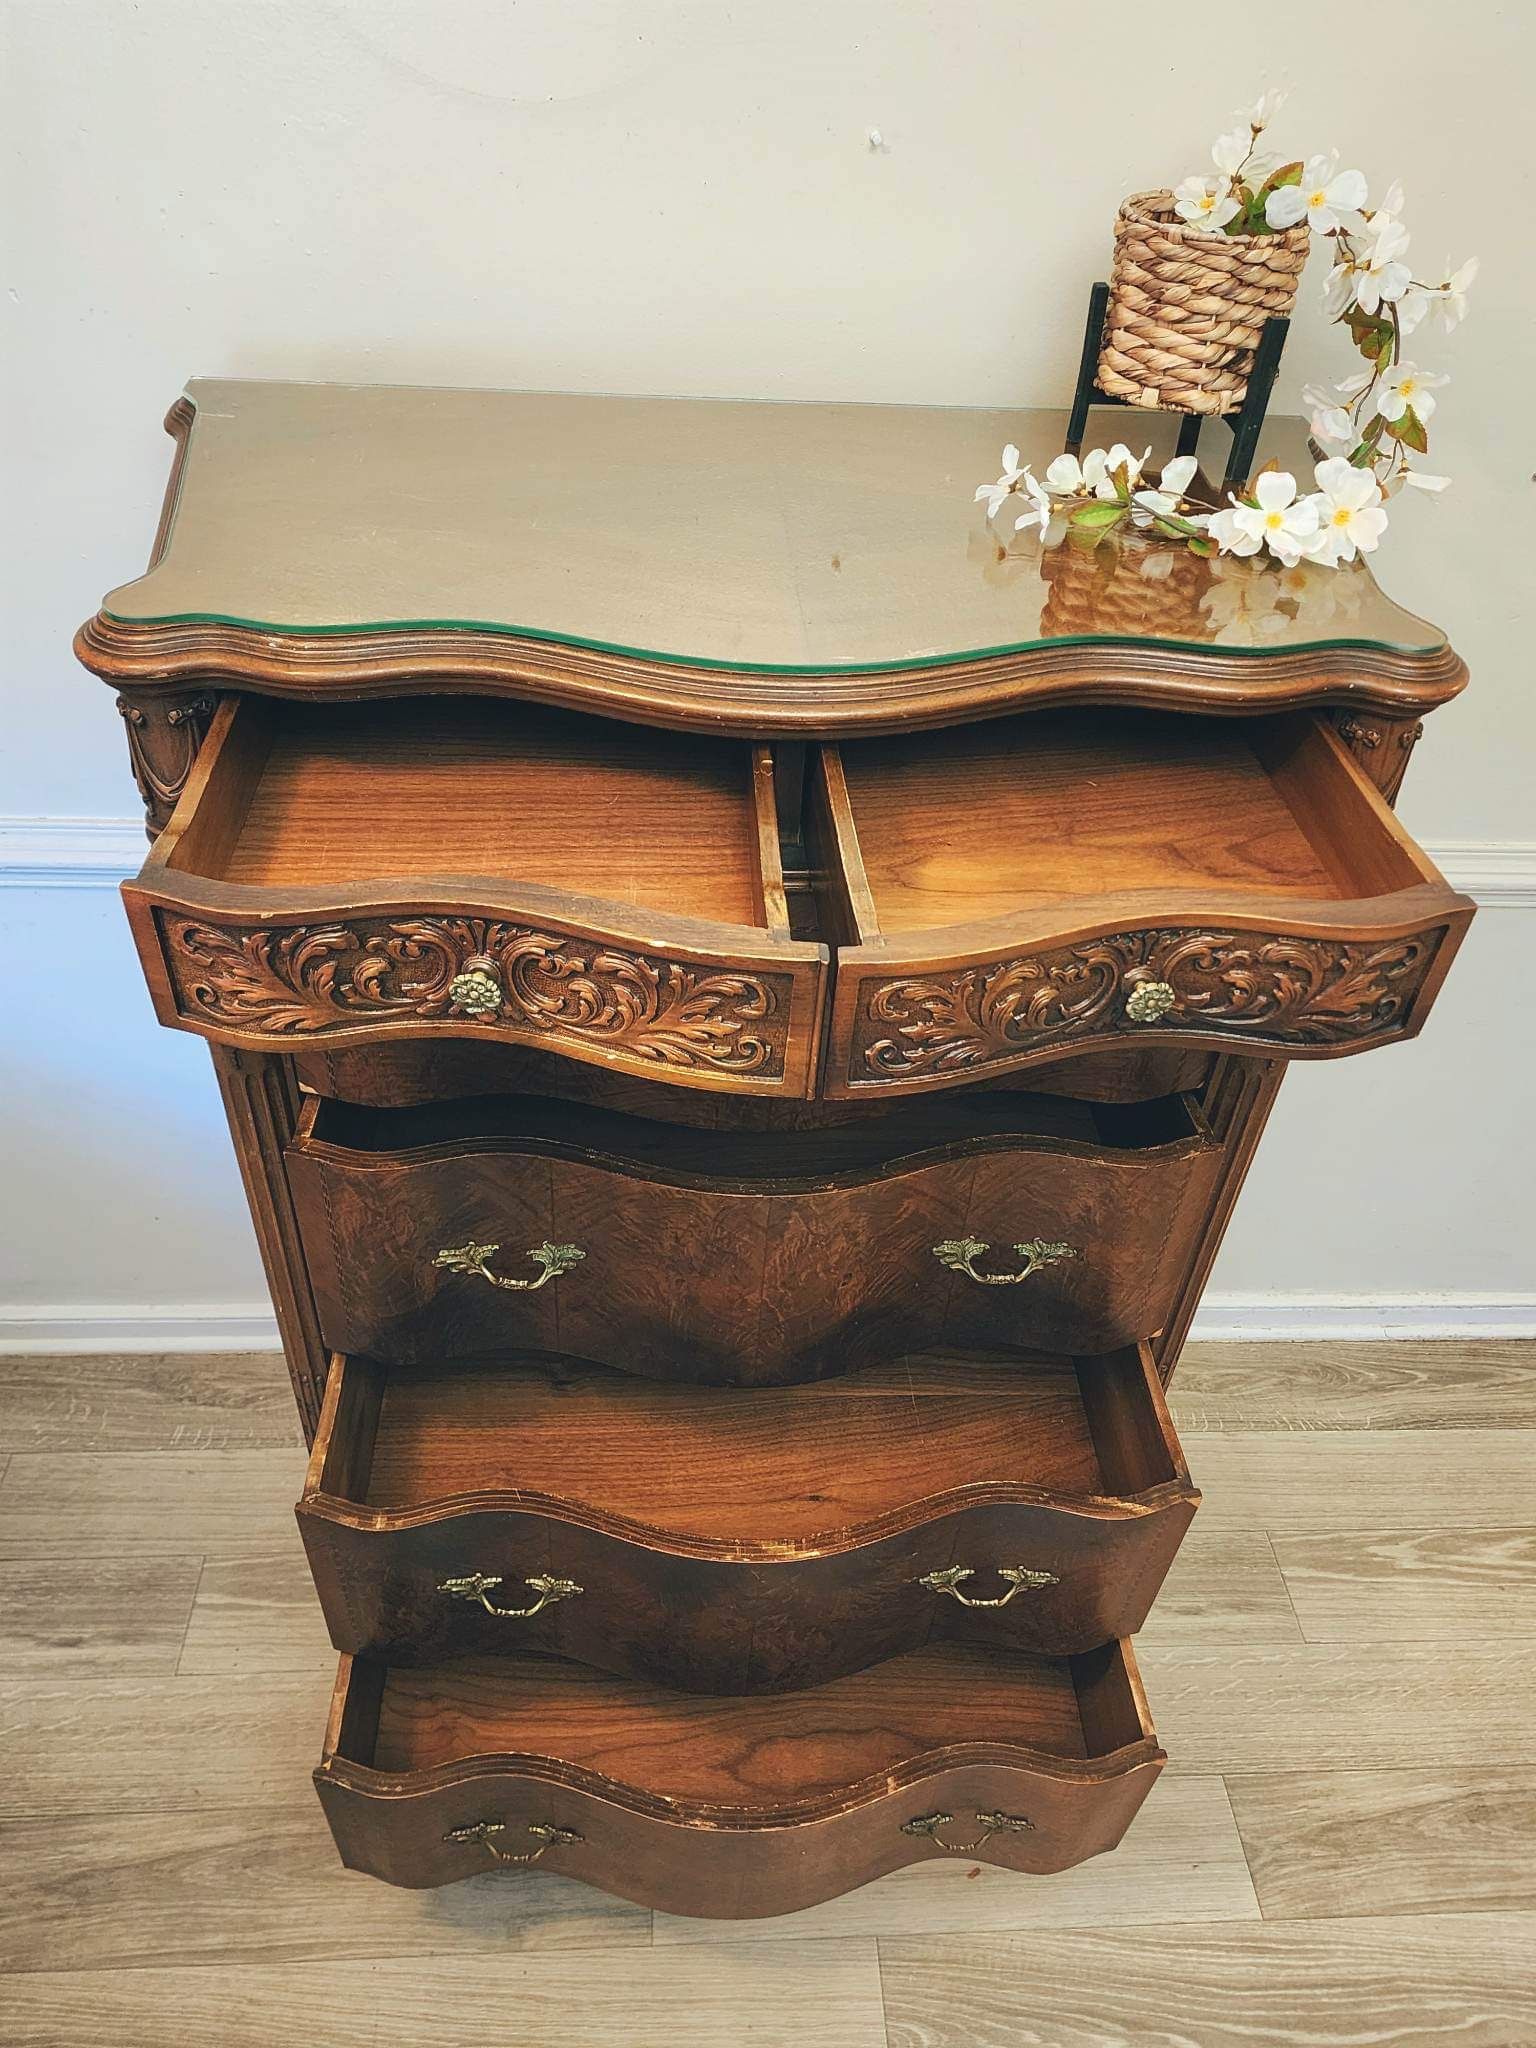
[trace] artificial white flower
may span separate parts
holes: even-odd
[[[1053,459],[1044,474],[1044,483],[1048,490],[1060,496],[1085,495],[1088,489],[1081,464],[1076,456],[1070,453],[1064,453]]]
[[[1288,94],[1282,89],[1268,89],[1252,105],[1236,110],[1239,119],[1247,123],[1251,132],[1257,134],[1267,127],[1285,102]]]
[[[1411,283],[1404,294],[1395,302],[1397,322],[1401,334],[1405,336],[1415,331],[1437,296],[1436,292],[1416,283]]]
[[[1066,452],[1053,459],[1045,472],[1044,483],[1053,494],[1063,497],[1096,496],[1112,499],[1116,494],[1109,472],[1122,461],[1139,472],[1139,466],[1123,444],[1116,444],[1114,450],[1090,449],[1081,459]]]
[[[1352,447],[1357,438],[1356,427],[1350,412],[1340,399],[1348,394],[1324,387],[1310,385],[1303,388],[1302,403],[1308,410],[1310,431],[1315,439],[1326,448]]]
[[[1006,498],[1016,490],[1026,471],[1021,465],[1019,448],[1011,443],[1002,452],[1002,474],[995,483],[977,486],[973,502],[986,502],[988,520],[994,518]]]
[[[1467,294],[1478,273],[1479,261],[1474,256],[1452,273],[1447,263],[1447,277],[1432,295],[1435,309],[1445,329],[1450,331],[1465,317],[1467,309]]]
[[[1261,545],[1290,567],[1317,547],[1319,506],[1315,497],[1298,498],[1295,478],[1286,472],[1264,471],[1254,480],[1252,506],[1234,501],[1229,515],[1220,512],[1212,517],[1208,531],[1221,547],[1241,555],[1254,554]]]
[[[1252,134],[1250,129],[1237,129],[1218,137],[1211,150],[1212,160],[1218,172],[1229,180],[1246,161],[1252,149]]]
[[[1383,209],[1375,213],[1369,222],[1363,260],[1355,264],[1353,281],[1355,296],[1363,311],[1374,316],[1383,304],[1400,300],[1412,282],[1409,266],[1401,260],[1409,245],[1408,231]]]
[[[1198,469],[1198,458],[1193,455],[1173,457],[1162,469],[1158,489],[1144,488],[1133,492],[1133,517],[1137,524],[1148,524],[1153,517],[1182,516],[1189,524],[1204,527],[1205,515],[1181,515],[1180,510],[1183,496]]]
[[[1038,527],[1043,538],[1055,512],[1052,499],[1048,492],[1026,467],[1022,474],[1024,489],[1030,501],[1030,508],[1015,520],[1015,532],[1029,527]]]
[[[1183,180],[1173,193],[1174,209],[1181,220],[1198,229],[1218,233],[1240,210],[1238,201],[1230,196],[1222,179],[1192,175]]]
[[[1092,455],[1102,453],[1104,466],[1092,481],[1095,495],[1102,500],[1114,500],[1118,495],[1114,472],[1124,469],[1127,486],[1133,492],[1140,481],[1143,467],[1151,453],[1150,445],[1138,459],[1125,444],[1116,442],[1108,451],[1091,451],[1084,465],[1086,479]]]
[[[1101,448],[1093,448],[1082,459],[1083,488],[1086,492],[1097,493],[1105,479],[1110,465],[1108,451]]]
[[[1339,171],[1337,153],[1311,158],[1306,164],[1299,184],[1276,187],[1266,198],[1265,220],[1272,229],[1282,230],[1303,222],[1320,234],[1359,226],[1359,210],[1366,204],[1367,188],[1363,174],[1357,170]]]
[[[1385,372],[1376,401],[1377,411],[1389,422],[1397,422],[1411,408],[1421,423],[1427,423],[1437,408],[1433,390],[1448,382],[1447,376],[1419,371],[1412,363],[1402,362],[1392,366]]]
[[[1372,224],[1380,215],[1388,215],[1399,219],[1404,209],[1405,200],[1403,187],[1400,180],[1393,180],[1372,216]]]
[[[1238,514],[1243,508],[1234,503],[1215,512],[1209,518],[1207,530],[1224,555],[1250,556],[1258,553],[1263,544],[1262,532],[1247,524],[1239,522]]]
[[[1410,467],[1401,471],[1402,481],[1407,486],[1433,493],[1442,492],[1449,487],[1451,480],[1448,476],[1443,476],[1417,470]]]
[[[1354,466],[1344,457],[1334,457],[1316,465],[1319,540],[1312,553],[1319,562],[1332,566],[1355,559],[1358,553],[1373,553],[1387,524],[1387,514],[1381,505],[1382,492],[1372,471]]]
[[[1326,315],[1331,319],[1338,319],[1353,302],[1355,295],[1356,266],[1348,258],[1342,258],[1331,270],[1325,283],[1323,302]]]

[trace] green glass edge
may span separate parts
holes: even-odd
[[[290,626],[220,614],[193,613],[129,616],[104,610],[102,615],[126,626],[211,625],[303,639],[345,638],[380,632],[464,632],[581,648],[667,665],[738,674],[780,675],[869,674],[924,670],[981,659],[1079,645],[1163,647],[1183,652],[1265,660],[1277,655],[1330,649],[1371,651],[1411,658],[1438,655],[1448,646],[1444,638],[1432,645],[1407,645],[1358,637],[1322,638],[1257,648],[1149,635],[1136,636],[1080,634],[1014,642],[942,654],[853,663],[787,664],[724,660],[633,647],[562,632],[475,621],[431,620],[392,620],[344,625]]]

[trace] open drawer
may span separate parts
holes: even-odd
[[[597,1667],[692,1691],[746,1693],[811,1685],[943,1638],[1064,1654],[1140,1628],[1198,1503],[1146,1348],[1088,1360],[1054,1356],[909,1362],[795,1388],[695,1390],[537,1360],[467,1363],[425,1370],[337,1356],[297,1516],[335,1646],[408,1664],[543,1648]]]
[[[230,698],[220,707],[176,811],[125,897],[160,1020],[240,1046],[266,1050],[449,1033],[519,1043],[682,1085],[801,1097],[811,1090],[827,952],[790,936],[775,820],[772,763],[766,747],[668,735],[542,709],[440,697],[356,707],[300,707],[254,698]]]
[[[531,1653],[411,1671],[371,1659],[342,1658],[316,1786],[345,1865],[398,1885],[427,1888],[504,1866],[570,1875],[645,1905],[693,1917],[737,1918],[787,1913],[835,1896],[903,1865],[953,1854],[1029,1872],[1053,1872],[1117,1845],[1163,1764],[1128,1643],[1112,1643],[1067,1660],[942,1644],[803,1693],[745,1700],[678,1694]]]
[[[1173,1309],[1226,1155],[1189,1096],[1129,1107],[1095,1106],[1008,1090],[875,1105],[850,1125],[828,1130],[716,1134],[534,1097],[492,1097],[388,1112],[311,1097],[285,1156],[324,1342],[333,1349],[406,1362],[543,1352],[602,1362],[663,1379],[762,1385],[816,1378],[926,1350],[1024,1347],[1098,1354],[1156,1333]]]
[[[838,941],[837,985],[823,1090],[835,1098],[944,1087],[1128,1040],[1304,1057],[1334,1056],[1418,1031],[1473,911],[1419,850],[1331,726],[1316,713],[1237,719],[1101,710],[1049,713],[821,749],[807,823],[825,934]]]

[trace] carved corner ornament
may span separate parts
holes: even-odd
[[[192,769],[217,706],[216,695],[205,690],[123,692],[115,700],[126,731],[133,774],[145,808],[146,836],[152,841],[168,822]]]
[[[1365,719],[1353,714],[1335,713],[1335,728],[1367,774],[1391,803],[1398,793],[1413,749],[1424,732],[1423,720],[1415,717],[1393,719],[1375,715]]]
[[[160,911],[164,948],[180,1013],[191,1021],[239,1034],[304,1037],[373,1022],[461,1021],[524,1041],[547,1040],[573,1053],[645,1070],[711,1071],[772,1081],[784,1075],[791,977],[685,963],[500,920],[421,916],[281,928],[221,926],[180,913]]]
[[[1185,1029],[1281,1047],[1330,1047],[1379,1038],[1405,1026],[1411,1004],[1445,935],[1441,927],[1404,937],[1356,942],[1304,936],[1183,929],[1136,930],[958,970],[864,983],[859,991],[848,1080],[855,1086],[917,1078],[947,1078],[1023,1061],[1035,1052],[1155,1028]]]

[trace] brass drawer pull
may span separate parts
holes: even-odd
[[[989,1252],[990,1246],[986,1241],[966,1238],[944,1241],[931,1247],[933,1254],[944,1266],[963,1273],[974,1282],[988,1286],[1019,1284],[1031,1277],[1041,1266],[1081,1256],[1076,1248],[1067,1243],[1036,1240],[1017,1244],[1012,1248],[1025,1263],[1021,1272],[993,1274],[978,1271],[975,1262]]]
[[[583,1593],[583,1587],[571,1580],[539,1574],[527,1578],[522,1582],[539,1596],[532,1604],[520,1608],[498,1606],[487,1597],[490,1591],[504,1584],[501,1576],[489,1576],[476,1572],[465,1577],[448,1579],[440,1583],[437,1590],[452,1597],[479,1602],[487,1613],[504,1618],[531,1618],[548,1606]]]
[[[434,1267],[480,1276],[494,1287],[510,1291],[536,1291],[550,1281],[556,1279],[586,1257],[585,1251],[573,1244],[555,1245],[547,1241],[527,1250],[524,1255],[542,1268],[536,1279],[526,1279],[502,1276],[489,1271],[488,1260],[501,1250],[497,1243],[479,1244],[472,1241],[458,1247],[446,1248],[436,1253],[432,1262]]]
[[[575,1830],[539,1822],[528,1823],[526,1832],[538,1840],[538,1846],[530,1851],[515,1854],[499,1847],[492,1837],[506,1833],[505,1823],[482,1821],[446,1832],[443,1838],[447,1842],[479,1842],[498,1863],[527,1865],[534,1863],[551,1847],[583,1842],[585,1838]]]
[[[486,954],[472,954],[466,958],[462,969],[450,982],[448,992],[450,1006],[473,1019],[499,1014],[505,999],[505,991],[496,962]]]
[[[1158,1022],[1176,1007],[1178,998],[1175,990],[1167,981],[1143,980],[1129,986],[1125,1007],[1125,1015],[1132,1023],[1147,1024]]]
[[[970,1853],[981,1848],[994,1833],[1006,1831],[1034,1832],[1034,1824],[1026,1817],[976,1810],[973,1818],[983,1831],[975,1840],[964,1842],[945,1841],[940,1838],[939,1830],[953,1823],[955,1816],[946,1812],[937,1812],[917,1817],[903,1824],[901,1830],[904,1834],[931,1839],[940,1849],[955,1853]]]
[[[1009,1583],[1009,1590],[1001,1596],[990,1598],[975,1598],[960,1590],[962,1582],[975,1577],[974,1569],[962,1566],[951,1566],[922,1576],[917,1580],[918,1584],[936,1593],[948,1593],[966,1608],[1005,1608],[1021,1590],[1042,1588],[1060,1583],[1058,1576],[1050,1572],[1020,1567],[998,1567],[998,1576]]]

